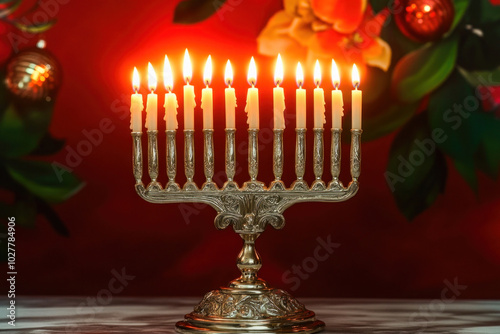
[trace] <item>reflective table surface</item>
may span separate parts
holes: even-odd
[[[136,298],[113,297],[101,296],[100,299],[85,297],[24,297],[16,299],[16,316],[15,327],[8,325],[9,318],[5,317],[6,298],[0,301],[1,315],[0,331],[13,333],[175,333],[174,324],[183,318],[184,314],[191,312],[199,298],[154,298],[150,297]],[[298,299],[316,313],[318,318],[326,323],[326,328],[322,333],[401,333],[491,333],[500,334],[500,301],[452,301],[444,302],[440,300],[369,300],[347,299]]]

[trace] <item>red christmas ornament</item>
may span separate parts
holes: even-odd
[[[400,30],[408,37],[418,42],[425,42],[434,41],[442,37],[450,28],[453,22],[455,12],[452,0],[396,0],[395,8],[401,11],[395,15],[396,23]]]

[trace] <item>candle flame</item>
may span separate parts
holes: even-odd
[[[154,69],[151,63],[148,63],[148,83],[150,91],[153,92],[156,90],[157,86],[157,77]]]
[[[133,85],[133,89],[136,94],[139,90],[140,84],[140,79],[138,71],[136,67],[134,67],[132,83]]]
[[[279,55],[278,53],[275,69],[274,79],[275,85],[279,86],[283,81],[283,72],[284,72],[283,68],[283,64],[280,53]]]
[[[173,78],[172,69],[170,65],[169,59],[168,59],[167,55],[165,55],[164,68],[164,84],[167,91],[171,92],[171,91],[173,88]]]
[[[206,86],[210,85],[212,78],[212,65],[211,56],[209,55],[206,62],[204,72],[204,82]]]
[[[333,85],[335,89],[338,89],[340,85],[340,76],[338,67],[333,58],[332,61],[332,79]]]
[[[233,72],[232,67],[229,59],[226,64],[225,73],[225,83],[229,86],[231,86],[233,82]]]
[[[253,57],[252,56],[250,63],[247,78],[248,83],[253,86],[255,86],[256,82],[257,73],[255,61]]]
[[[300,63],[301,62],[298,62],[296,72],[296,81],[299,88],[303,88],[302,87],[304,80],[304,76],[302,67]]]
[[[319,86],[321,82],[321,69],[319,63],[319,61],[317,60],[315,65],[314,72],[314,82],[316,86]]]
[[[352,75],[352,83],[354,87],[357,90],[359,88],[360,82],[360,75],[357,67],[355,63],[353,66]]]
[[[187,48],[185,51],[183,67],[183,74],[185,81],[188,85],[192,78],[192,66],[188,51]]]

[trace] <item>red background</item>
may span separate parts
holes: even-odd
[[[135,194],[131,165],[131,145],[128,108],[131,91],[131,71],[137,65],[142,75],[142,94],[146,93],[146,65],[150,60],[160,73],[165,53],[169,55],[175,78],[174,90],[182,102],[182,58],[185,47],[189,48],[194,68],[194,79],[198,106],[200,102],[204,61],[209,53],[213,57],[217,170],[223,170],[223,71],[227,58],[233,63],[238,103],[237,115],[238,141],[246,140],[246,117],[243,111],[246,91],[246,70],[251,56],[256,56],[261,103],[261,127],[269,129],[274,60],[257,55],[256,37],[271,15],[282,7],[281,1],[242,1],[237,7],[227,4],[223,16],[215,15],[203,23],[187,26],[171,24],[176,1],[72,0],[59,5],[56,24],[44,37],[64,69],[64,82],[58,96],[51,131],[57,137],[66,138],[68,147],[75,150],[86,138],[82,130],[98,129],[102,119],[111,119],[113,129],[73,170],[87,183],[82,191],[56,208],[70,230],[70,238],[59,237],[42,218],[34,230],[18,229],[18,291],[22,294],[68,294],[95,295],[107,286],[113,269],[126,268],[127,273],[137,277],[123,290],[122,295],[200,295],[223,284],[239,275],[234,262],[241,246],[241,240],[232,230],[216,231],[212,223],[215,213],[211,208],[186,207],[195,211],[186,222],[177,205],[157,205],[146,203]],[[446,192],[432,208],[410,223],[398,212],[384,177],[390,144],[393,139],[393,135],[363,145],[363,163],[360,192],[353,200],[338,204],[298,204],[285,212],[287,223],[283,231],[267,230],[257,242],[264,264],[260,274],[274,286],[288,289],[292,286],[282,280],[283,273],[313,255],[318,236],[324,239],[329,235],[340,247],[309,276],[293,294],[301,296],[344,297],[439,297],[446,278],[468,286],[460,298],[500,298],[500,203],[499,182],[494,182],[481,175],[479,193],[474,194],[451,166]],[[286,158],[285,181],[289,184],[293,178],[294,107],[294,66],[287,68],[284,86],[291,119],[286,131]],[[261,154],[260,177],[267,182],[271,180],[271,144],[266,144]],[[67,148],[50,159],[67,166]],[[201,159],[201,132],[197,132],[197,160]],[[201,109],[197,108],[196,129],[201,130]],[[348,165],[344,164],[342,180],[348,182]],[[237,180],[242,183],[248,176],[244,167]],[[305,68],[306,78],[311,89],[312,72]],[[245,152],[238,154],[238,161],[244,166],[246,157]],[[199,163],[196,179],[201,184],[203,174]],[[343,150],[344,163],[348,163],[348,145]],[[179,108],[179,126],[182,130],[182,108]],[[307,178],[312,180],[312,171],[309,167]],[[329,90],[329,82],[324,79],[324,86]],[[159,88],[161,102],[164,90]]]

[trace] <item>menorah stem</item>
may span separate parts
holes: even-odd
[[[194,130],[184,130],[184,165],[185,173],[187,180],[185,187],[188,186],[196,186],[193,181],[195,170],[195,158],[194,135]]]
[[[314,174],[316,179],[315,183],[322,182],[321,179],[322,179],[324,164],[324,140],[323,135],[324,129],[320,128],[314,128],[314,141],[313,154]]]
[[[161,185],[157,181],[158,176],[159,172],[158,149],[158,130],[147,130],[148,142],[148,171],[151,181],[148,186],[148,188],[155,187],[161,189]]]
[[[244,241],[243,247],[239,254],[237,262],[237,266],[241,272],[242,276],[238,279],[231,282],[229,286],[232,288],[243,289],[262,289],[268,287],[265,281],[258,278],[257,274],[262,266],[262,263],[260,257],[255,248],[255,241],[261,235],[257,233],[252,234],[239,234]]]
[[[142,132],[132,132],[133,144],[133,174],[136,181],[136,184],[142,184],[143,167],[142,152],[142,141],[141,143]]]
[[[360,175],[361,153],[361,135],[363,131],[359,129],[351,129],[351,152],[350,156],[351,174],[353,181],[357,182]]]
[[[331,131],[331,168],[332,180],[330,183],[330,188],[335,187],[343,187],[339,180],[339,177],[341,169],[341,137],[342,129],[337,128],[333,128]]]
[[[296,148],[295,167],[295,171],[297,180],[302,181],[304,177],[305,172],[306,160],[306,128],[296,128]]]
[[[204,139],[204,172],[206,179],[206,185],[213,183],[212,179],[214,174],[214,152],[213,133],[213,129],[203,129]]]
[[[250,178],[252,182],[256,182],[258,174],[259,160],[258,141],[258,137],[259,129],[249,129],[248,132],[249,136],[248,151],[248,169]]]
[[[236,168],[236,160],[235,139],[235,135],[236,129],[231,129],[227,128],[229,129],[225,129],[226,134],[225,153],[225,169],[228,181],[233,182],[235,174]]]
[[[283,131],[285,130],[279,129],[274,129],[273,153],[273,170],[274,176],[276,181],[281,180],[283,172],[283,163],[284,159],[283,144]]]
[[[168,181],[169,185],[175,184],[176,171],[177,165],[176,142],[176,130],[166,130],[166,146],[167,156],[166,161]]]

